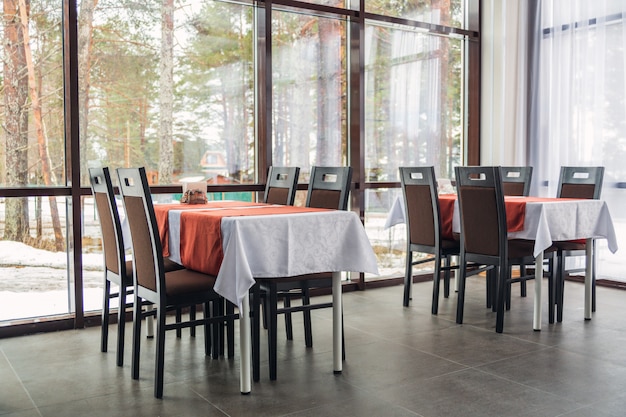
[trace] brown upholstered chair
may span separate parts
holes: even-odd
[[[557,197],[563,198],[599,199],[601,195],[604,171],[604,167],[577,167],[565,166],[561,168],[559,182],[557,190]],[[569,272],[577,272],[584,271],[584,268],[580,268],[565,270],[565,262],[567,257],[585,256],[586,252],[586,242],[582,241],[562,241],[553,243],[557,247],[556,288],[556,299],[557,321],[561,323],[563,314],[564,286],[565,275]],[[592,311],[596,311],[596,267],[595,240],[592,241]]]
[[[492,278],[492,293],[498,292],[495,298],[496,322],[496,332],[503,332],[505,304],[510,283],[534,278],[534,275],[511,278],[511,265],[532,263],[534,259],[533,252],[534,242],[528,240],[508,239],[505,204],[499,167],[455,167],[461,224],[460,277],[457,310],[457,323],[461,324],[463,320],[464,299],[465,295],[466,265],[469,261],[484,265],[491,265],[495,268],[487,272]],[[549,292],[550,306],[553,302],[553,292]],[[549,285],[552,289],[552,276],[549,275]]]
[[[299,172],[299,167],[271,167],[269,168],[263,203],[275,204],[293,205],[297,188]]]
[[[434,167],[428,167],[403,167],[399,168],[406,211],[407,243],[403,306],[408,306],[411,297],[412,277],[413,279],[412,268],[415,265],[434,261],[432,304],[431,310],[432,314],[437,314],[439,297],[441,272],[444,271],[444,295],[446,299],[449,295],[450,270],[459,266],[451,266],[451,256],[459,254],[459,242],[451,239],[444,239],[442,235],[439,202]],[[413,252],[427,253],[435,256],[413,262]],[[444,266],[440,266],[443,258]]]
[[[291,313],[302,311],[304,316],[305,345],[312,348],[313,342],[312,337],[311,310],[332,307],[332,302],[312,304],[310,296],[311,290],[331,287],[332,281],[332,273],[321,273],[269,279],[257,279],[261,289],[265,294],[264,310],[268,324],[268,348],[270,359],[270,379],[276,379],[277,369],[276,358],[277,342],[276,331],[278,314],[285,314],[285,322],[288,340],[293,339]],[[351,167],[325,167],[313,166],[311,174],[306,202],[306,206],[310,207],[343,210],[347,209],[351,181],[352,171]],[[291,298],[298,298],[302,299],[302,304],[297,306],[291,306]],[[278,298],[283,298],[284,307],[278,309]],[[253,369],[255,380],[258,376],[258,371]],[[254,368],[258,368],[257,363]]]
[[[155,309],[146,313],[135,307],[133,317],[133,354],[131,372],[133,379],[139,379],[141,320],[148,315],[156,315],[156,354],[154,396],[160,399],[163,395],[165,334],[167,330],[203,325],[205,332],[205,354],[209,356],[211,349],[210,325],[234,321],[235,315],[223,315],[224,308],[223,299],[214,291],[215,277],[205,274],[185,269],[169,272],[165,271],[161,244],[149,188],[144,168],[127,169],[117,169],[118,177],[132,240],[134,283],[134,304],[139,305],[144,299],[154,304]],[[167,310],[199,305],[204,305],[204,319],[166,323]],[[217,326],[213,326],[214,343],[218,341]],[[210,307],[211,302],[213,306],[213,316]]]
[[[118,298],[119,304],[117,322],[117,350],[116,361],[118,366],[123,366],[125,323],[125,315],[127,308],[132,307],[132,303],[127,303],[127,295],[133,294],[133,276],[132,261],[126,259],[124,242],[121,223],[110,174],[108,167],[89,168],[90,181],[96,209],[100,222],[104,260],[104,293],[101,320],[101,351],[105,353],[108,349],[108,331],[110,320],[110,304],[112,299]],[[164,266],[167,271],[182,269],[182,267],[168,260],[164,260]],[[118,291],[114,292],[111,286],[112,282],[118,287]]]
[[[501,166],[500,169],[504,195],[507,196],[527,196],[529,195],[532,178],[533,167],[529,166]],[[526,281],[520,281],[520,294],[522,297],[526,297],[527,291]],[[520,264],[520,272],[523,276],[525,273],[525,266]],[[506,305],[510,305],[510,300],[508,300]]]

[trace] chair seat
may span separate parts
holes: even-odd
[[[534,257],[534,241],[528,240],[516,239],[508,240],[508,258],[515,258]]]
[[[585,250],[586,248],[586,242],[578,241],[579,240],[574,240],[572,241],[564,241],[554,242],[554,246],[558,249],[556,250],[565,251]]]
[[[127,274],[123,277],[123,281],[124,285],[129,286],[134,286],[133,279],[133,263],[131,259],[125,262],[126,266],[126,270]],[[164,268],[165,272],[169,272],[184,269],[184,267],[168,259],[164,259]]]
[[[442,239],[441,242],[441,248],[445,250],[448,250],[455,249],[458,251],[460,247],[460,244],[459,240],[454,240]]]
[[[212,291],[216,280],[215,276],[205,274],[186,269],[172,271],[165,274],[166,286],[166,293],[168,297],[173,296],[177,296],[195,293],[199,293]]]

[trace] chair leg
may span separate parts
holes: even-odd
[[[270,380],[276,380],[277,376],[277,289],[275,283],[269,283],[269,292],[266,296],[266,300],[269,308],[268,321],[268,333],[269,367]]]
[[[441,268],[440,263],[441,261],[439,255],[436,255],[435,260],[435,266],[433,274],[433,288],[432,299],[431,314],[436,315],[438,314],[438,304],[440,284]]]
[[[511,308],[511,293],[512,293],[511,289],[512,285],[509,280],[508,286],[507,284],[506,287],[506,299],[505,308],[508,312]],[[509,265],[508,270],[508,276],[512,278],[512,265]],[[521,280],[520,284],[523,282]]]
[[[527,284],[525,280],[524,280],[520,282],[520,296],[522,297],[526,297],[527,295]],[[524,265],[520,265],[520,276],[525,276],[526,274],[526,266]]]
[[[196,310],[197,306],[196,305],[192,305],[189,309],[189,317],[190,321],[192,321],[196,320]],[[191,337],[195,337],[196,335],[196,326],[191,326],[190,329],[190,335]]]
[[[407,247],[406,260],[405,272],[404,283],[404,291],[403,306],[408,308],[411,298],[412,276],[412,251]]]
[[[563,316],[564,289],[565,267],[565,258],[562,253],[558,255],[557,265],[557,269],[556,294],[555,293],[556,298],[557,322],[562,322]]]
[[[235,337],[235,319],[228,319],[226,328],[227,334],[227,348],[228,358],[233,358],[235,355],[235,341],[234,343]],[[228,301],[224,300],[226,304],[226,315],[234,315],[234,305]]]
[[[313,345],[312,327],[311,312],[309,309],[303,311],[304,324],[305,342],[306,347],[312,347]],[[306,306],[310,305],[310,297],[309,284],[305,280],[302,284],[302,305]]]
[[[141,333],[142,311],[142,299],[136,295],[136,290],[134,297],[133,320],[133,330],[132,353],[131,371],[131,375],[133,379],[139,379],[140,353]]]
[[[164,376],[164,360],[165,338],[165,331],[166,309],[162,306],[158,306],[157,319],[157,332],[155,363],[155,377],[154,396],[157,398],[162,398],[163,394]]]
[[[500,265],[498,269],[498,291],[496,313],[496,333],[503,333],[504,318],[505,306],[505,299],[507,291],[508,286],[508,279],[509,267],[506,265]]]
[[[111,282],[105,278],[105,283],[103,295],[103,307],[101,317],[101,352],[107,352],[108,348],[108,331],[109,323],[110,305],[110,300]]]
[[[444,276],[444,298],[449,298],[450,289],[450,285],[451,269],[450,270],[451,264],[451,257],[452,256],[448,255],[444,257],[444,265],[445,269]]]
[[[178,307],[177,309],[176,307],[175,315],[176,323],[180,323],[182,320],[182,312],[180,307]],[[177,328],[176,331],[176,336],[177,338],[181,338],[182,334],[182,330],[181,328]]]
[[[293,340],[293,333],[292,316],[290,312],[285,312],[284,314],[285,324],[286,336],[287,340]],[[284,307],[287,308],[291,307],[291,301],[289,293],[285,293],[283,297],[283,299]]]
[[[252,338],[252,367],[253,381],[258,382],[260,379],[260,331],[261,317],[260,311],[261,305],[259,284],[257,282],[252,289],[252,295],[250,300],[251,304],[251,316]]]
[[[213,359],[218,359],[220,355],[224,353],[224,331],[223,322],[220,323],[214,323],[209,327],[212,328],[212,355]],[[212,306],[212,317],[217,317],[223,314],[224,308],[223,304],[221,300],[215,300],[211,302]]]
[[[119,290],[119,298],[117,332],[117,353],[116,357],[117,361],[117,366],[123,366],[124,349],[125,333],[125,318],[126,306],[127,290],[125,285],[120,285]],[[107,310],[107,316],[110,314]]]
[[[210,356],[213,343],[212,336],[212,326],[209,322],[205,321],[203,325],[204,335],[204,342],[205,356]],[[209,302],[205,302],[203,305],[203,317],[206,319],[211,317],[211,307]]]
[[[549,323],[552,324],[555,322],[555,273],[553,268],[554,262],[554,254],[552,254],[548,260],[548,302],[549,308],[548,313]],[[543,275],[543,270],[539,271],[535,271],[535,279],[542,279]],[[537,276],[539,272],[540,276]]]
[[[462,253],[460,256],[460,269],[458,286],[457,301],[457,305],[456,324],[462,324],[463,322],[464,298],[465,290],[466,268],[465,255]]]

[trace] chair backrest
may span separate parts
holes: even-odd
[[[407,234],[410,244],[424,245],[434,247],[440,243],[441,229],[439,203],[434,168],[432,165],[427,167],[400,167],[399,170],[406,211],[406,216]]]
[[[273,204],[293,205],[297,187],[300,168],[298,167],[270,167],[268,173],[264,197],[264,201],[262,202]]]
[[[506,256],[507,240],[506,216],[502,184],[499,167],[475,166],[471,167],[455,167],[457,190],[461,224],[461,238],[463,242],[465,251],[471,253],[492,256]]]
[[[349,192],[350,191],[352,171],[351,167],[326,167],[314,166],[312,168],[307,197],[306,202],[307,207],[323,208],[345,210],[347,209]]]
[[[565,167],[561,167],[558,189],[557,190],[557,197],[563,198],[599,199],[601,194],[603,179],[604,167]]]
[[[133,263],[136,289],[140,290],[145,289],[152,293],[156,293],[165,296],[164,262],[162,255],[162,248],[152,200],[146,175],[145,168],[140,168],[118,168],[117,172],[119,180],[119,185],[123,200],[132,241]]]
[[[90,168],[89,173],[92,192],[100,223],[105,264],[106,270],[110,271],[120,276],[126,276],[126,269],[124,244],[120,219],[113,189],[110,173],[108,167],[103,167],[99,168]]]
[[[533,167],[529,166],[502,166],[500,169],[504,195],[517,196],[529,196],[530,188],[532,177]]]

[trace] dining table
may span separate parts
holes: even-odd
[[[585,199],[509,196],[505,196],[508,238],[534,240],[533,254],[535,258],[535,271],[543,271],[543,254],[554,242],[563,241],[582,240],[586,241],[586,260],[584,286],[584,320],[590,320],[592,315],[592,271],[593,265],[592,240],[597,239],[606,239],[609,250],[613,253],[619,250],[613,222],[606,202],[598,199]],[[457,194],[440,194],[439,199],[442,229],[442,235],[450,240],[454,233],[461,233]],[[395,199],[389,212],[384,227],[387,228],[405,222],[405,199],[400,195]],[[535,280],[534,297],[533,329],[537,331],[541,330],[542,316],[541,302],[542,298],[542,280]]]
[[[154,204],[155,214],[163,248],[163,255],[188,268],[216,276],[215,291],[239,308],[240,342],[240,390],[243,395],[251,392],[251,349],[250,294],[257,278],[277,278],[332,271],[333,337],[333,369],[335,373],[342,373],[342,301],[341,280],[342,272],[356,272],[378,274],[377,260],[360,218],[355,212],[237,201],[211,201],[204,204]]]

